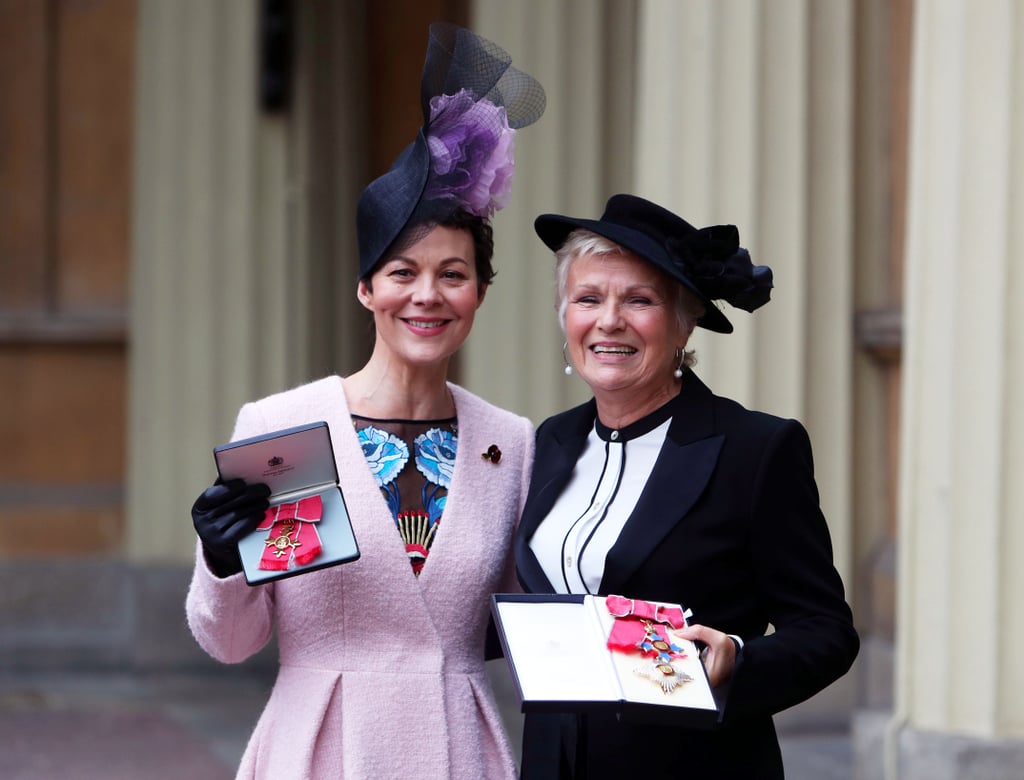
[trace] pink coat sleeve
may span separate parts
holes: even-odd
[[[273,632],[273,613],[274,587],[272,583],[253,587],[248,585],[242,572],[223,579],[215,576],[206,563],[201,544],[197,542],[194,571],[186,601],[186,615],[190,629],[199,645],[213,658],[226,663],[241,662],[263,648],[269,641]],[[251,403],[241,408],[237,418],[232,441],[264,432],[258,409]]]

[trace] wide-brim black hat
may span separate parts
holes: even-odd
[[[361,194],[357,209],[357,233],[360,256],[360,279],[368,275],[407,226],[439,222],[460,209],[487,219],[502,206],[511,188],[513,131],[534,123],[543,113],[547,102],[543,88],[533,77],[511,65],[511,57],[496,44],[464,28],[444,22],[431,24],[420,89],[423,124],[416,137],[395,160],[389,171],[370,183]]]
[[[549,248],[557,252],[574,229],[585,229],[611,241],[654,265],[680,283],[703,303],[706,312],[696,323],[701,327],[718,333],[731,333],[734,327],[716,304],[715,300],[724,300],[739,308],[752,311],[768,301],[773,283],[771,269],[766,266],[754,266],[746,249],[739,246],[738,230],[732,225],[720,225],[698,229],[665,208],[635,195],[619,194],[610,198],[601,217],[597,220],[553,214],[541,214],[534,222],[535,232]]]

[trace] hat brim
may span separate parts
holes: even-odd
[[[430,168],[430,158],[428,144],[421,128],[414,140],[397,157],[389,171],[376,179],[365,188],[357,204],[357,235],[360,258],[359,278],[363,279],[371,274],[387,250],[404,229],[420,201],[425,188]]]
[[[654,265],[683,286],[701,301],[705,309],[704,315],[698,320],[697,325],[710,331],[727,334],[733,332],[733,326],[712,300],[706,297],[672,260],[666,249],[643,232],[614,222],[571,217],[554,214],[542,214],[535,219],[534,228],[539,238],[553,251],[557,252],[565,242],[571,232],[576,229],[584,229],[606,238]]]

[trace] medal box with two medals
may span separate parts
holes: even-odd
[[[494,594],[491,610],[524,712],[575,713],[600,710],[616,712],[624,720],[709,728],[718,723],[719,710],[696,646],[676,633],[687,622],[681,606],[629,599],[620,596]]]

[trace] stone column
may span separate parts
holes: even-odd
[[[1024,497],[1024,419],[1019,400],[1024,371],[1024,309],[1020,305],[1024,276],[1019,258],[1024,232],[1020,217],[1024,187],[1024,13],[1018,3],[995,0],[915,3],[910,172],[906,261],[906,310],[900,500],[896,714],[892,724],[887,777],[904,780],[960,778],[1019,779],[1024,759],[1024,670],[1018,651],[1024,636],[1024,569],[1018,559],[1024,543],[1021,508]]]
[[[187,512],[196,495],[216,477],[210,448],[229,437],[239,404],[326,372],[320,355],[331,351],[323,333],[334,329],[322,294],[330,249],[310,223],[332,218],[310,207],[312,193],[331,185],[332,171],[309,156],[319,150],[306,140],[314,135],[312,74],[300,82],[288,112],[266,113],[258,102],[258,3],[242,0],[168,2],[139,0],[132,297],[128,495],[128,556],[137,563],[186,563],[193,554],[194,534]],[[299,47],[295,67],[300,74],[312,70],[315,46]],[[305,12],[294,23],[309,25],[311,17]]]

